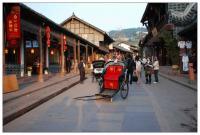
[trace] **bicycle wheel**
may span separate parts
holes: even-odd
[[[128,82],[127,84],[124,80],[123,83],[121,85],[120,90],[120,94],[122,99],[126,99],[128,95],[129,89],[129,87]]]

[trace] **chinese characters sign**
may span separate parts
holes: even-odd
[[[7,39],[10,40],[16,39],[20,38],[20,8],[16,6],[14,7],[13,7],[11,11],[8,15],[7,18]]]

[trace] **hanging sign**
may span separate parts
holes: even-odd
[[[50,46],[50,31],[51,33],[50,28],[48,25],[45,30],[46,34],[46,43],[49,48]]]
[[[20,38],[20,7],[18,6],[13,6],[10,13],[8,14],[6,19],[7,31],[7,39],[9,40],[16,39]]]

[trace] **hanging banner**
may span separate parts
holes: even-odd
[[[6,19],[7,31],[7,40],[17,39],[20,38],[20,7],[18,6],[13,6],[10,13],[8,14]]]
[[[51,31],[49,26],[47,26],[45,30],[46,34],[46,43],[49,48],[50,46],[50,33]]]

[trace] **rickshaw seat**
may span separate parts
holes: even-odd
[[[109,80],[118,81],[119,77],[119,75],[105,75],[104,78],[104,80]]]
[[[123,66],[117,65],[112,65],[108,67],[107,66],[106,73],[106,74],[111,75],[120,75],[121,74],[123,70]]]
[[[108,67],[107,67],[106,71],[104,75],[104,87],[108,89],[112,89],[117,90],[119,87],[119,78],[121,75],[123,71],[123,66],[117,65],[112,65]]]

